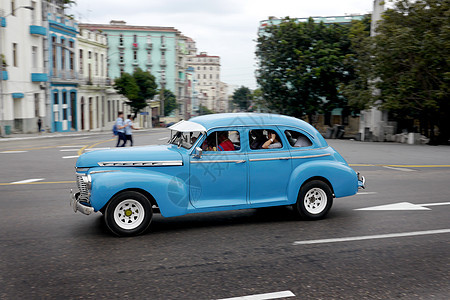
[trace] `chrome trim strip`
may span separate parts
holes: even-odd
[[[119,172],[119,170],[104,170],[100,171],[93,171],[88,174],[91,174],[105,173],[112,172]]]
[[[181,160],[177,161],[120,161],[114,162],[116,161],[106,162],[99,162],[98,165],[101,166],[128,167],[131,166],[138,167],[159,166],[182,166],[183,162]]]
[[[296,156],[298,157],[293,156],[292,159],[301,159],[312,158],[323,157],[332,155],[330,153],[326,153],[326,154],[313,155],[303,156]]]
[[[289,151],[293,152],[310,151],[323,150],[328,148],[330,146],[317,148],[301,147],[294,147],[290,146],[293,148]],[[300,149],[302,148],[308,148],[306,149]]]
[[[249,161],[264,161],[281,160],[288,160],[292,158],[290,157],[277,157],[273,158],[263,158],[253,159],[249,159]]]
[[[244,160],[215,160],[199,161],[192,161],[192,160],[189,162],[194,163],[242,163],[246,161]]]

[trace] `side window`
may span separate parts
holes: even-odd
[[[312,143],[310,139],[305,135],[299,132],[291,130],[286,130],[285,133],[287,139],[292,147],[307,147],[312,146]]]
[[[238,131],[232,130],[234,131],[216,131],[208,135],[202,145],[202,149],[205,151],[235,151],[240,150],[240,136]]]
[[[250,149],[254,150],[263,149],[271,149],[282,148],[283,146],[280,138],[276,132],[272,130],[268,129],[257,129],[249,131],[249,135]]]

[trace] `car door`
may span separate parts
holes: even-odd
[[[262,203],[279,205],[287,201],[287,188],[292,169],[290,153],[288,149],[286,140],[276,126],[265,126],[263,127],[257,127],[249,128],[247,134],[249,142],[248,146],[249,176],[249,202],[252,204],[258,204]],[[272,132],[276,134],[280,143],[277,147],[267,148],[262,148],[269,138],[267,135]]]
[[[203,138],[197,146],[203,148],[201,157],[196,156],[197,150],[190,157],[190,200],[192,205],[196,208],[224,207],[244,205],[247,204],[247,188],[248,184],[247,175],[248,169],[247,155],[242,149],[240,140],[241,134],[240,130],[235,128],[229,128],[215,130],[208,132],[207,136]],[[225,132],[229,134],[228,141],[219,142],[220,135]],[[230,140],[233,145],[231,150]],[[224,149],[227,151],[220,151]]]

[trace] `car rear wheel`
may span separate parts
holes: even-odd
[[[329,211],[332,205],[333,199],[332,191],[329,186],[325,182],[318,180],[315,180],[308,182],[301,187],[298,197],[297,202],[294,206],[294,210],[302,219],[313,220],[321,219],[325,217]]]
[[[151,222],[153,214],[151,203],[145,196],[138,192],[132,191],[126,191],[114,196],[106,207],[104,217],[106,224],[113,233],[119,236],[134,236],[143,233],[149,226]]]

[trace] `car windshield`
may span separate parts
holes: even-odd
[[[173,144],[179,147],[184,147],[182,148],[190,149],[195,143],[201,135],[203,133],[199,132],[185,132],[175,131],[169,141],[170,144]]]

